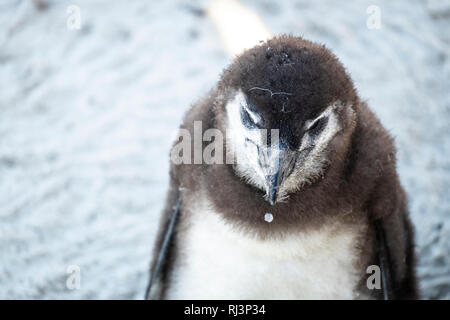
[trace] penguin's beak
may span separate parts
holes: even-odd
[[[270,181],[268,181],[268,187],[269,185],[268,194],[269,203],[272,205],[274,205],[276,201],[278,193],[279,183],[279,171],[277,171],[275,175],[270,178]]]
[[[270,204],[273,205],[277,202],[280,187],[284,181],[289,175],[292,171],[295,164],[296,153],[290,150],[281,142],[276,148],[269,148],[265,157],[266,161],[266,165],[262,168],[265,173],[266,187],[266,197]]]

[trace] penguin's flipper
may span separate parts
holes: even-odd
[[[389,247],[387,246],[385,232],[381,220],[377,220],[375,223],[376,237],[378,245],[378,260],[380,265],[382,286],[383,296],[383,300],[389,300],[394,299],[394,295],[392,289],[391,266]]]
[[[376,235],[378,246],[378,258],[381,274],[383,297],[386,300],[401,299],[418,299],[419,295],[414,267],[415,263],[415,255],[413,241],[414,231],[405,207],[400,207],[398,214],[382,218],[375,222]]]
[[[406,195],[401,187],[397,175],[392,167],[390,174],[382,181],[372,202],[377,246],[377,256],[381,273],[381,277],[383,293],[383,298],[388,300],[397,299],[418,299],[418,292],[414,267],[415,263],[414,242],[414,231],[410,220],[407,206]]]
[[[150,271],[150,278],[145,295],[145,299],[157,299],[161,298],[167,269],[171,255],[174,231],[176,227],[181,209],[181,194],[178,185],[173,181],[175,180],[171,178],[170,186],[166,203],[161,219]]]

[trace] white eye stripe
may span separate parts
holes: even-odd
[[[241,105],[249,115],[251,118],[253,122],[257,124],[261,122],[262,118],[258,115],[250,110],[245,103],[241,103]]]
[[[305,125],[304,126],[306,130],[307,130],[313,126],[316,122],[323,118],[328,116],[332,113],[335,108],[336,103],[327,108],[318,116],[314,119],[309,120],[305,121]]]
[[[241,110],[244,109],[248,114],[253,121],[258,115],[253,113],[247,106],[247,103],[244,95],[240,89],[233,98],[226,104],[228,123],[227,127],[233,135],[235,141],[245,141],[241,140],[247,138],[256,142],[260,141],[261,139],[259,130],[250,129],[245,126],[242,121],[242,117]],[[257,120],[256,123],[260,123]]]
[[[320,116],[314,120],[310,120],[305,123],[306,130],[308,130],[317,123],[317,122],[326,117],[326,115],[321,116],[323,115]]]
[[[307,134],[304,135],[299,150],[302,150],[309,147],[313,142],[315,146],[313,152],[318,150],[322,150],[334,136],[341,128],[337,115],[335,111],[337,108],[341,107],[338,101],[325,109],[319,116],[314,119],[308,120],[305,123],[304,128],[307,130],[323,118],[325,117],[329,118],[324,127],[317,136],[313,137]]]

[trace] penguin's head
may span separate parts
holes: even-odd
[[[227,138],[227,152],[232,152],[235,159],[233,167],[236,173],[248,183],[264,191],[266,200],[273,204],[287,198],[289,194],[298,190],[306,184],[315,182],[325,174],[325,170],[339,153],[337,148],[345,148],[349,133],[354,128],[355,110],[358,99],[351,80],[341,64],[333,54],[323,46],[293,36],[282,36],[270,40],[243,53],[224,72],[218,86],[222,101],[218,119],[226,130]]]

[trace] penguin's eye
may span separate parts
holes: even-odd
[[[320,134],[320,133],[325,127],[328,121],[328,117],[322,117],[314,122],[308,129],[308,134],[314,137]]]
[[[251,129],[261,128],[262,126],[262,122],[258,117],[253,114],[250,114],[248,110],[243,106],[241,106],[241,108],[240,113],[242,122],[246,128]]]

